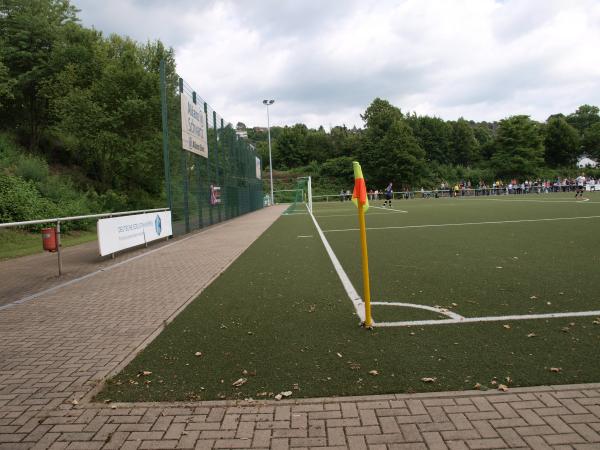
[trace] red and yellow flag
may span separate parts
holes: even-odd
[[[354,161],[353,163],[353,167],[355,179],[355,182],[352,199],[353,203],[358,207],[359,204],[363,205],[363,211],[367,211],[369,207],[366,185],[362,172],[361,166],[358,162]]]

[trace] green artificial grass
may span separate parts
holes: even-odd
[[[8,259],[43,252],[41,232],[28,232],[20,230],[4,229],[0,231],[0,260]],[[96,240],[97,236],[96,231],[72,231],[70,232],[61,234],[61,247],[68,247]]]
[[[260,398],[270,398],[283,391],[291,391],[294,398],[473,389],[479,383],[484,390],[504,383],[510,387],[599,381],[600,320],[591,317],[390,328],[362,329],[308,214],[283,216],[219,277],[119,374],[108,381],[96,400],[129,401],[159,401]],[[573,221],[486,225],[430,229],[374,230],[368,231],[373,301],[406,302],[447,307],[464,316],[498,315],[600,309],[600,297],[597,290],[599,242],[596,231],[599,218]],[[367,216],[367,227],[586,215],[600,215],[600,204],[528,204],[458,199],[434,199],[399,202],[393,207],[407,209],[410,213]],[[357,232],[325,233],[358,292],[362,290]],[[335,205],[336,217],[322,218],[319,212],[328,206],[316,204],[315,213],[323,230],[357,227],[356,210]],[[436,313],[378,305],[372,309],[377,321],[437,319]],[[241,387],[232,385],[242,377]],[[435,382],[421,381],[428,376]]]

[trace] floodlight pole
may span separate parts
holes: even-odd
[[[268,129],[268,140],[269,156],[270,178],[270,191],[271,205],[274,205],[273,181],[272,166],[272,155],[271,146],[270,125],[269,106],[273,104],[275,100],[271,99],[272,100],[263,100],[263,104],[265,104],[267,109]]]

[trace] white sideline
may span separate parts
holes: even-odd
[[[498,316],[475,317],[456,319],[426,320],[391,322],[381,322],[377,323],[377,327],[421,326],[428,325],[458,324],[484,322],[503,321],[529,320],[534,319],[548,319],[574,317],[600,316],[600,311],[584,311],[582,312],[575,312],[555,313],[520,315]]]
[[[590,198],[583,198],[580,200],[574,200],[576,201],[566,199],[564,200],[541,200],[519,199],[500,199],[494,198],[486,199],[476,198],[473,200],[485,200],[494,201],[507,202],[511,202],[515,203],[520,202],[527,203],[525,202],[542,203],[576,203],[574,204],[590,202]],[[591,203],[596,203],[595,201]]]
[[[496,221],[473,222],[459,223],[432,224],[418,225],[395,226],[383,227],[377,227],[367,228],[368,231],[375,230],[402,229],[421,228],[448,227],[458,226],[477,225],[498,224],[521,223],[568,220],[589,219],[593,219],[600,218],[600,215],[595,215],[593,216],[561,217],[559,218],[531,219]],[[354,231],[358,231],[358,228],[350,228],[348,229],[338,229],[324,230],[323,233]]]
[[[361,323],[365,320],[364,302],[358,293],[357,293],[348,277],[334,253],[326,238],[318,224],[312,212],[308,211],[308,213],[312,219],[314,224],[326,250],[338,275],[347,294],[353,304],[357,314],[359,316]]]
[[[326,214],[319,214],[314,217],[317,217],[321,218],[338,217],[355,217],[358,215],[355,213],[351,214],[330,214],[332,215]],[[391,213],[380,213],[376,212],[378,213],[366,213],[367,216],[378,215],[388,215]],[[401,211],[396,211],[399,212]],[[402,211],[405,212],[407,211]]]

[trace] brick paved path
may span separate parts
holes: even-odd
[[[148,248],[138,247],[118,254],[114,260],[109,256],[99,257],[98,242],[96,241],[70,247],[66,247],[61,250],[63,269],[63,274],[59,279],[58,274],[56,253],[42,252],[18,258],[0,261],[0,307],[20,299],[80,277],[100,269],[106,268],[125,260],[167,244],[164,240],[150,242]]]
[[[409,449],[536,448],[600,448],[600,384],[519,389],[508,392],[472,392],[292,400],[277,402],[207,402],[168,404],[134,404],[96,405],[87,401],[100,381],[130,360],[134,353],[160,331],[164,321],[172,317],[226,267],[272,223],[282,211],[282,207],[274,207],[230,221],[131,261],[23,304],[0,311],[0,449],[41,448],[63,449],[212,448],[405,448]]]

